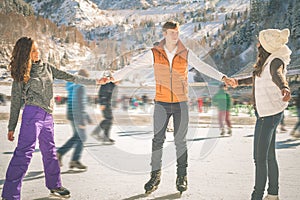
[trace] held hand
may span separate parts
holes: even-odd
[[[103,85],[107,83],[108,81],[108,79],[104,77],[100,79],[96,79],[96,83],[99,85]]]
[[[105,105],[101,105],[100,108],[101,111],[105,110],[106,106]]]
[[[238,85],[238,80],[233,78],[231,78],[233,83],[231,86],[231,87],[236,88]]]
[[[114,77],[110,77],[109,81],[115,83],[113,82],[118,82],[116,81],[115,81]]]
[[[290,100],[291,98],[290,90],[286,88],[283,88],[281,91],[283,98],[282,100],[286,102]]]
[[[228,87],[228,85],[234,88],[238,86],[238,84],[237,80],[233,78],[229,78],[225,76],[222,78],[222,82],[223,80],[224,82]]]
[[[120,80],[115,80],[114,77],[110,77],[110,80],[109,81],[115,84],[119,84]]]
[[[9,131],[7,135],[8,137],[8,139],[9,141],[13,141],[14,139],[14,131]]]
[[[83,125],[78,125],[78,128],[83,129],[85,129],[85,126]]]

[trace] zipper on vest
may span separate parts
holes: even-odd
[[[170,70],[170,85],[171,91],[170,89],[171,93],[171,102],[173,102],[173,95],[172,82],[172,67]]]
[[[172,70],[175,56],[177,55],[175,54],[172,61],[172,66],[170,68],[170,85],[171,91],[170,89],[171,93],[171,102],[173,102],[173,95],[172,80]],[[168,59],[169,65],[170,67],[170,63]]]

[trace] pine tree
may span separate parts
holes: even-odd
[[[194,27],[194,31],[195,33],[198,32],[198,29],[196,25]]]
[[[300,38],[300,11],[299,13],[300,9],[300,4],[298,3],[294,3],[294,12],[293,12],[294,14],[292,22],[292,36],[295,38]],[[296,1],[298,0],[294,0]]]
[[[260,0],[250,0],[250,21],[252,25],[252,26],[257,27],[258,23],[261,21],[262,15],[262,1]]]

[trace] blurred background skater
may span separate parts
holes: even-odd
[[[86,110],[86,108],[88,101],[86,90],[85,86],[81,84],[77,84],[69,82],[67,82],[66,86],[68,91],[67,108],[67,118],[70,122],[72,127],[73,132],[73,136],[61,147],[57,151],[57,157],[61,167],[62,165],[62,156],[64,155],[74,147],[74,151],[69,166],[71,169],[80,170],[86,170],[87,166],[83,165],[79,160],[81,159],[83,147],[83,144],[86,140],[86,123],[90,123],[92,122]],[[84,69],[80,69],[78,72],[78,76],[89,77],[88,71]]]
[[[300,134],[299,130],[300,124],[300,86],[298,89],[298,92],[296,100],[296,105],[298,120],[295,125],[293,129],[290,134],[290,135],[295,137],[300,138]]]
[[[100,106],[100,109],[102,113],[104,119],[100,122],[98,126],[92,131],[91,136],[100,141],[103,141],[104,143],[111,144],[115,142],[115,140],[111,139],[110,136],[110,132],[113,121],[112,104],[112,96],[116,83],[109,81],[113,81],[112,75],[110,71],[106,70],[103,74],[103,79],[108,81],[108,82],[100,87],[98,93],[98,102]],[[103,129],[103,133],[101,133],[102,131]]]
[[[142,108],[144,112],[147,112],[148,104],[149,99],[147,94],[143,94],[142,97]]]
[[[230,110],[232,106],[232,103],[230,95],[229,95],[227,91],[226,93],[227,87],[225,84],[221,84],[219,89],[217,93],[213,96],[213,104],[217,107],[218,111],[218,117],[219,127],[221,131],[220,135],[224,135],[225,134],[224,119],[227,126],[228,130],[227,134],[231,135],[232,133],[232,127],[230,119]]]
[[[279,131],[276,132],[280,133],[286,133],[287,131],[285,124],[285,115],[283,112],[283,116],[281,121],[280,122],[280,127]]]

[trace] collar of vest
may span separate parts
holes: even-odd
[[[174,54],[177,55],[183,52],[187,51],[187,49],[183,44],[180,39],[179,41],[178,39],[177,46],[177,52]],[[153,48],[159,51],[159,52],[163,53],[165,52],[164,48],[166,41],[164,38],[158,45]]]

